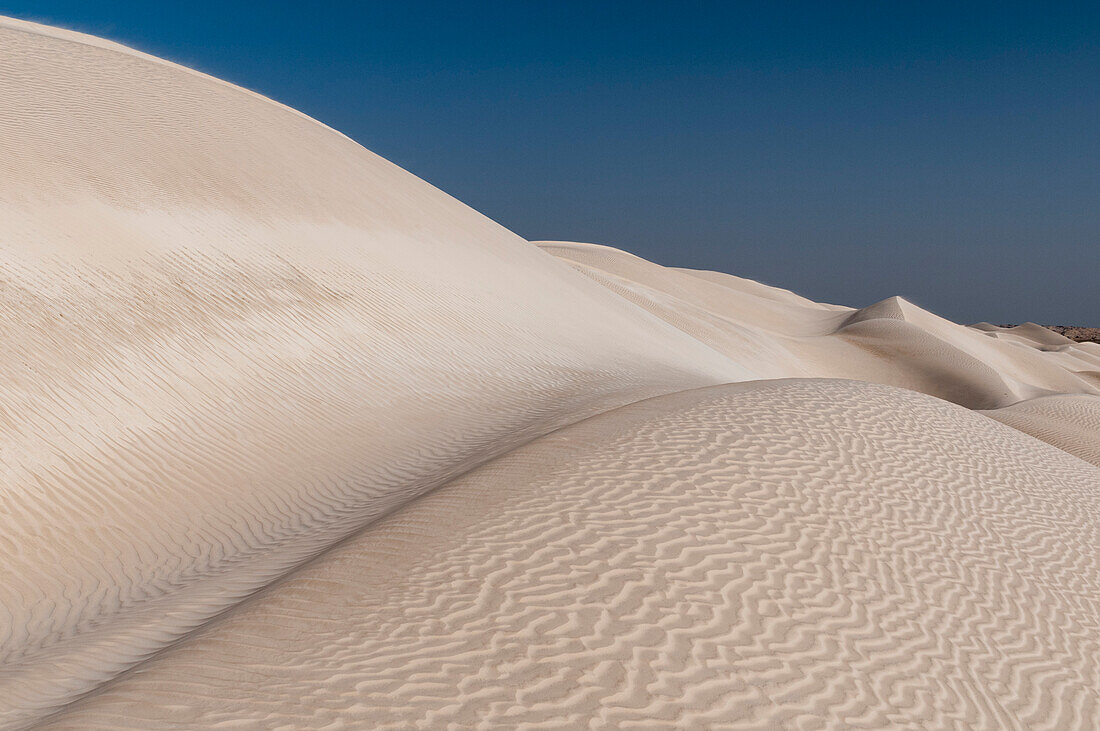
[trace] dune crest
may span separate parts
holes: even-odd
[[[724,274],[665,268],[606,246],[525,240],[320,123],[250,91],[98,38],[0,17],[0,414],[4,499],[0,507],[0,726],[138,727],[258,721],[264,724],[494,722],[510,725],[740,720],[837,724],[923,721],[1073,723],[1096,711],[1097,431],[1100,349],[1018,327],[1008,332],[958,326],[897,297],[857,311]],[[883,642],[908,643],[909,656],[882,655]],[[965,627],[980,628],[980,648],[969,646]],[[797,627],[774,612],[799,607]]]
[[[753,371],[757,378],[802,377],[833,377],[869,381],[920,391],[970,408],[983,409],[997,408],[1035,397],[1059,393],[1100,394],[1099,384],[1088,374],[1100,365],[1100,351],[1067,340],[1063,348],[1049,348],[1053,340],[1026,328],[1009,340],[992,339],[986,332],[953,323],[896,296],[860,309],[819,304],[788,292],[727,275],[666,268],[609,247],[569,242],[537,242],[542,248],[629,301],[665,320]]]

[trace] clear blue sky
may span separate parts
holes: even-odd
[[[1093,3],[934,3],[451,2],[117,2],[0,0],[0,13],[69,27],[114,39],[248,87],[315,116],[526,237],[606,242],[665,264],[722,270],[793,289],[813,298],[860,306],[897,293],[955,320],[1100,325],[1100,12]]]

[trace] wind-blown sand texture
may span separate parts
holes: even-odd
[[[0,505],[0,726],[86,728],[243,726],[494,727],[1090,727],[1100,711],[1100,348],[1037,327],[961,327],[897,297],[854,311],[725,274],[664,268],[609,247],[552,241],[533,245],[321,124],[256,94],[97,38],[0,18],[0,351],[3,495]]]

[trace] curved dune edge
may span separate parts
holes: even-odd
[[[1100,470],[1043,443],[943,401],[889,387],[844,381],[794,380],[721,386],[653,398],[587,420],[526,445],[412,503],[190,638],[50,720],[49,728],[209,727],[229,722],[312,727],[344,723],[396,728],[415,726],[622,727],[645,722],[689,727],[858,726],[1081,728],[1100,711]]]
[[[1028,399],[1059,393],[1100,394],[1097,382],[1090,374],[1100,365],[1100,351],[1065,339],[1052,348],[1056,334],[1038,326],[1014,328],[1009,336],[955,324],[896,296],[858,310],[816,303],[789,292],[731,275],[667,268],[610,247],[571,242],[536,242],[539,246],[613,292],[767,378],[792,377],[829,377],[862,380],[916,390],[974,409],[995,409]]]

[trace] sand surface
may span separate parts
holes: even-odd
[[[339,721],[380,727],[627,727],[654,721],[688,728],[840,725],[873,728],[918,722],[937,727],[1071,727],[1096,718],[1100,643],[1100,500],[1096,468],[963,408],[908,391],[841,380],[757,381],[682,392],[630,405],[546,436],[454,481],[377,524],[53,721],[58,728],[204,726],[245,719],[263,726],[321,727]]]
[[[0,471],[0,728],[49,723],[70,728],[391,726],[408,727],[856,726],[1085,727],[1100,713],[1098,569],[1100,550],[1100,348],[1035,327],[960,326],[897,297],[859,309],[823,303],[731,275],[666,268],[605,246],[526,241],[322,124],[256,94],[104,40],[0,17]]]

